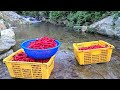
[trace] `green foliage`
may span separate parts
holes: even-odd
[[[16,11],[17,13],[25,16],[30,16],[35,17],[39,16],[39,11]]]
[[[66,26],[71,27],[72,27],[76,25],[80,26],[85,25],[89,25],[109,15],[111,15],[115,13],[116,13],[115,19],[116,18],[119,16],[120,16],[120,12],[116,11],[41,11],[45,13],[43,14],[49,17],[48,18],[52,21],[56,21],[57,23],[60,19],[61,21],[64,20],[62,21],[66,20],[68,21],[66,25]],[[32,16],[35,17],[39,16],[39,11],[20,11],[18,12],[22,13],[22,15]]]
[[[24,15],[36,17],[39,15],[39,11],[22,11],[23,16]]]
[[[73,13],[72,11],[67,17],[67,18],[69,22],[67,26],[72,27],[75,25],[90,25],[90,24],[99,20],[105,17],[106,16],[110,15],[111,13],[110,12],[100,11],[99,12],[95,11],[78,11]]]
[[[81,26],[82,25],[88,25],[92,24],[92,23],[97,21],[107,16],[112,14],[114,12],[110,11],[50,11],[49,16],[50,20],[58,21],[59,20],[64,19],[68,20],[68,23],[65,25],[69,27],[73,27],[75,25]]]
[[[58,19],[65,18],[65,16],[67,12],[63,11],[50,11],[49,16],[50,20],[52,20],[57,21]]]

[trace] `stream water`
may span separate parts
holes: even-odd
[[[54,69],[51,74],[50,79],[73,79],[90,78],[105,78],[105,77],[104,75],[99,75],[101,74],[97,73],[97,68],[95,71],[92,66],[94,65],[80,66],[78,63],[75,59],[73,51],[73,46],[72,46],[74,42],[81,42],[90,41],[99,40],[103,40],[110,43],[115,46],[115,50],[114,48],[112,56],[114,56],[114,59],[120,61],[120,54],[119,56],[120,50],[120,41],[107,37],[101,35],[93,34],[83,33],[76,32],[65,27],[60,26],[56,26],[49,23],[41,23],[37,25],[20,25],[15,29],[14,30],[16,35],[16,39],[17,43],[16,44],[13,48],[14,52],[15,51],[19,49],[20,49],[20,43],[24,41],[29,39],[41,37],[45,36],[49,36],[50,37],[58,40],[62,43],[60,48],[58,52],[57,53],[55,60],[55,65]],[[115,76],[114,77],[110,76],[111,77],[106,77],[107,78],[114,78]],[[110,72],[105,71],[108,73]],[[107,65],[106,63],[105,65]]]

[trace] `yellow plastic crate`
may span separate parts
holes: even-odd
[[[102,40],[98,40],[98,41],[85,42],[79,43],[73,43],[74,53],[75,57],[80,65],[84,65],[89,64],[98,63],[109,62],[111,58],[112,51],[114,47],[114,46]],[[93,45],[98,45],[96,44],[102,45],[106,45],[109,47],[105,48],[94,49],[88,50],[78,50],[78,48],[87,47]]]
[[[52,57],[51,58],[47,63],[31,62],[27,62],[17,61],[12,61],[14,55],[21,52],[25,52],[24,51],[23,49],[19,49],[19,50],[7,57],[2,61],[6,64],[6,65],[10,74],[10,76],[16,78],[31,79],[49,79],[49,77],[54,67],[54,61],[55,55]]]

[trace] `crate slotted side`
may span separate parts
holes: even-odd
[[[18,78],[33,79],[48,79],[54,67],[54,61],[55,55],[52,57],[51,58],[47,63],[31,62],[26,62],[14,61],[10,61],[14,58],[11,58],[16,54],[24,51],[22,50],[24,49],[21,49],[16,52],[12,54],[3,60],[4,64],[5,63],[7,67],[11,77]]]
[[[111,57],[112,51],[112,50],[114,47],[114,46],[102,40],[98,40],[100,41],[85,42],[81,43],[73,43],[74,53],[75,57],[81,66],[82,65],[95,63],[98,63],[109,62]],[[79,51],[78,48],[91,46],[92,45],[98,45],[98,44],[103,46],[104,45],[108,45],[108,47],[107,48],[103,48],[88,50],[83,50]]]

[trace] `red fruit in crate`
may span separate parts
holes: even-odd
[[[89,50],[93,49],[104,48],[103,46],[99,45],[94,45],[92,46],[79,48],[79,50]],[[106,46],[105,45],[105,47],[106,47]]]
[[[36,60],[29,57],[23,52],[21,53],[19,53],[13,56],[13,60],[11,61],[20,61],[31,62],[35,62],[46,63],[50,60],[49,59],[41,60]]]
[[[31,60],[31,62],[35,62],[35,60]]]

